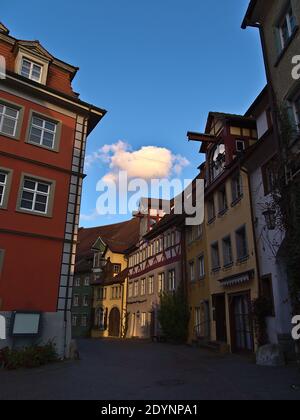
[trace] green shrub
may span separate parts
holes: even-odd
[[[160,307],[158,315],[158,319],[160,323],[163,333],[167,339],[180,343],[187,341],[188,332],[189,316],[189,312],[185,297],[182,289],[178,289],[175,293],[166,293],[161,296]]]
[[[37,345],[26,347],[22,349],[15,349],[5,348],[0,351],[0,365],[6,369],[10,370],[14,370],[22,368],[34,368],[58,361],[58,356],[53,342],[49,341],[46,345],[42,346]]]

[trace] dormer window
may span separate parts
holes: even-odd
[[[23,58],[20,72],[21,76],[25,77],[36,82],[40,83],[42,78],[42,73],[43,67],[40,65],[34,62],[27,59]]]

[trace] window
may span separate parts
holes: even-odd
[[[135,281],[134,286],[134,295],[136,298],[139,294],[139,281]]]
[[[133,297],[133,283],[129,283],[128,288],[128,297],[131,298]]]
[[[26,59],[23,59],[22,62],[20,75],[22,76],[39,83],[41,81],[42,71],[42,66]]]
[[[113,273],[116,275],[120,273],[121,271],[121,264],[114,264],[113,267]]]
[[[194,261],[191,261],[189,264],[189,273],[190,281],[193,282],[195,281],[195,265]]]
[[[216,215],[215,212],[215,204],[214,199],[213,197],[208,200],[207,208],[208,212],[208,219],[209,223],[213,221],[214,220]]]
[[[204,278],[205,276],[205,260],[204,255],[201,255],[200,257],[199,255],[198,262],[199,278],[200,280]]]
[[[193,232],[192,227],[188,227],[187,230],[187,242],[189,245],[192,244],[193,240]]]
[[[95,317],[95,326],[101,331],[103,331],[107,328],[105,327],[106,319],[105,311],[103,308],[99,308],[96,310]]]
[[[176,281],[175,270],[170,270],[169,273],[169,291],[172,292],[176,290]]]
[[[16,136],[17,131],[17,127],[19,115],[20,114],[19,110],[5,105],[0,103],[0,133],[14,137]]]
[[[142,279],[141,282],[141,296],[144,296],[146,293],[146,279]]]
[[[232,179],[232,200],[233,204],[234,204],[242,198],[243,194],[242,178],[240,174],[241,173],[237,173]]]
[[[150,295],[152,295],[154,292],[154,276],[150,276],[148,282],[148,290]]]
[[[165,289],[165,273],[160,273],[158,276],[158,290],[159,294],[163,293]]]
[[[219,249],[219,245],[217,241],[216,243],[215,243],[211,245],[212,269],[214,271],[218,271],[220,268],[220,260]]]
[[[85,295],[84,297],[83,295],[83,305],[84,307],[88,307],[89,305],[89,296]]]
[[[84,282],[84,286],[88,287],[89,285],[90,287],[90,281],[89,277],[85,277]]]
[[[77,315],[73,315],[72,318],[72,326],[75,327],[77,326],[78,322],[78,316]]]
[[[277,167],[276,160],[277,159],[273,158],[263,166],[262,167],[262,175],[263,179],[264,191],[265,195],[269,195],[274,189],[276,186],[278,170]]]
[[[147,321],[147,315],[146,313],[142,313],[141,316],[141,325],[142,327],[146,327]]]
[[[4,199],[6,192],[7,185],[8,179],[8,175],[6,172],[0,171],[0,207],[2,207],[4,203]]]
[[[242,140],[237,140],[236,143],[236,150],[239,154],[240,153],[244,152],[245,148],[245,142]]]
[[[248,258],[248,248],[247,237],[246,228],[244,225],[243,227],[236,231],[236,239],[237,255],[238,261],[241,261]]]
[[[224,266],[226,267],[232,265],[233,261],[232,248],[231,237],[229,236],[223,239],[223,250]]]
[[[80,287],[81,285],[81,281],[80,277],[76,277],[75,279],[74,286],[76,287]]]
[[[227,197],[226,188],[224,185],[220,190],[218,194],[219,202],[219,214],[222,215],[228,210]]]
[[[88,322],[88,318],[87,315],[83,315],[81,318],[81,326],[83,327],[87,327]]]
[[[42,214],[47,214],[48,210],[49,200],[51,185],[45,182],[36,180],[26,177],[25,176],[23,183],[22,192],[21,196],[20,209],[23,210],[30,211]]]
[[[291,7],[290,7],[287,12],[284,16],[280,24],[279,25],[279,31],[281,47],[282,50],[286,47],[295,30],[297,25],[295,16]]]
[[[75,307],[79,307],[79,298],[80,300],[79,295],[74,295],[73,302],[73,306]]]
[[[30,132],[29,137],[29,142],[38,145],[43,146],[50,149],[55,149],[55,143],[57,128],[57,123],[55,123],[37,116],[33,116],[31,122]]]

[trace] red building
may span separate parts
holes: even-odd
[[[13,312],[17,311],[42,312],[41,338],[45,339],[56,337],[60,354],[65,353],[70,339],[70,314],[74,268],[82,186],[84,177],[83,168],[87,137],[105,115],[105,111],[82,101],[72,88],[72,81],[79,69],[54,57],[37,41],[23,41],[13,38],[6,27],[0,23],[0,55],[6,59],[6,78],[0,81],[0,314],[5,314],[9,325]],[[1,346],[10,344],[11,337],[8,332],[7,340],[0,342]]]

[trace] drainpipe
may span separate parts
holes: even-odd
[[[251,223],[254,242],[255,256],[256,260],[257,272],[258,279],[259,293],[259,298],[262,294],[261,276],[260,265],[258,255],[258,248],[256,240],[256,234],[254,225],[254,221],[253,200],[253,196],[251,187],[251,183],[250,176],[248,170],[247,170],[241,166],[240,168],[241,172],[245,173],[247,177],[248,182],[248,186],[250,201],[251,219]]]

